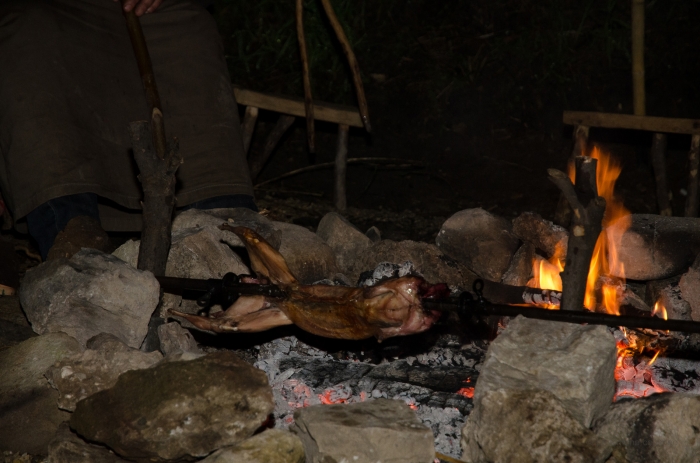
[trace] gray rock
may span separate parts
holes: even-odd
[[[254,436],[234,446],[221,449],[215,452],[200,462],[201,463],[304,463],[305,457],[303,446],[301,441],[296,435],[289,432],[277,429],[271,429]]]
[[[628,463],[645,463],[649,462],[670,463],[696,463],[700,454],[700,397],[696,395],[675,393],[673,394],[656,394],[651,397],[621,401],[613,405],[607,414],[595,425],[594,430],[599,437],[605,440],[611,445],[621,447]]]
[[[380,263],[387,262],[398,264],[402,264],[407,261],[411,262],[416,270],[430,283],[439,283],[443,282],[454,286],[469,287],[476,276],[463,265],[453,259],[446,256],[434,245],[428,243],[418,242],[408,240],[399,242],[384,240],[374,244],[358,257],[348,276],[353,281],[357,281],[362,272],[375,269]]]
[[[149,320],[159,301],[159,286],[153,274],[135,269],[116,257],[91,249],[82,249],[69,260],[61,259],[46,262],[27,272],[20,288],[20,300],[34,331],[40,334],[52,332],[64,332],[72,336],[84,345],[89,338],[101,333],[111,333],[130,346],[138,349],[145,337]]]
[[[156,351],[148,353],[131,348],[112,335],[104,333],[88,341],[88,348],[79,355],[61,360],[48,369],[45,375],[49,382],[59,393],[58,407],[68,411],[74,411],[77,402],[95,393],[113,387],[121,373],[131,370],[150,368],[162,359],[161,353]]]
[[[88,443],[71,431],[67,422],[63,422],[59,427],[54,438],[48,445],[48,452],[49,462],[54,463],[127,463],[130,461],[121,458],[106,447]]]
[[[689,305],[691,309],[691,318],[696,321],[700,321],[700,256],[697,257],[694,263],[682,277],[681,277],[679,285],[682,297]]]
[[[478,275],[492,281],[499,282],[509,265],[513,255],[518,248],[519,240],[511,232],[511,225],[506,219],[495,216],[480,208],[461,210],[446,220],[436,238],[436,243],[440,250],[446,255],[461,262]]]
[[[347,272],[352,268],[357,255],[368,248],[372,243],[371,239],[363,233],[345,218],[336,212],[329,212],[320,221],[317,228],[316,234],[329,245],[335,254],[336,259],[339,269],[343,272]]]
[[[149,369],[129,371],[121,375],[113,388],[99,392],[79,402],[70,420],[71,428],[88,440],[105,444],[121,456],[138,461],[145,461],[203,457],[221,447],[235,444],[249,437],[261,426],[273,409],[272,395],[265,373],[254,368],[229,351],[220,351],[189,361],[167,361]]]
[[[281,234],[272,221],[256,212],[246,208],[218,209],[200,210],[192,209],[179,213],[173,221],[172,232],[174,236],[184,230],[207,228],[211,230],[217,230],[222,223],[228,223],[232,226],[243,226],[254,230],[264,238],[273,248],[278,249],[281,243]],[[229,232],[224,232],[219,236],[232,246],[244,246],[237,236]]]
[[[231,233],[209,228],[202,229],[191,229],[183,230],[173,235],[173,239],[166,267],[166,275],[175,277],[204,279],[213,278],[222,278],[226,273],[231,272],[238,274],[245,274],[250,272],[239,256],[226,244],[221,240],[225,237],[230,240]]]
[[[657,301],[666,309],[668,317],[672,319],[691,320],[691,306],[682,296],[682,291],[679,284],[681,277],[674,277],[669,279],[652,281],[647,283],[646,292],[646,298],[649,302],[652,309]]]
[[[552,393],[541,390],[512,390],[503,389],[488,391],[470,414],[462,432],[462,459],[470,463],[508,463],[512,462],[525,463],[545,462],[578,463],[602,463],[611,452],[610,447],[600,438],[571,416]]]
[[[137,268],[138,261],[138,257],[140,246],[140,240],[134,240],[132,239],[127,241],[120,246],[112,252],[112,255],[127,263],[132,267]]]
[[[553,393],[574,418],[587,428],[591,422],[604,414],[612,402],[615,390],[614,371],[617,351],[614,338],[605,326],[580,325],[529,319],[519,316],[509,322],[508,327],[490,344],[475,388],[474,402],[478,403],[486,393],[499,389],[522,390],[542,389]]]
[[[69,413],[58,409],[57,404],[58,394],[49,384],[44,375],[47,369],[57,361],[80,353],[82,349],[78,341],[64,333],[54,333],[32,338],[0,352],[0,428],[0,449],[32,454],[46,454],[48,445],[55,434],[59,424],[69,418]]]
[[[202,353],[193,336],[189,331],[181,327],[179,323],[175,322],[171,322],[159,326],[157,330],[160,343],[160,350],[165,356],[178,352],[183,352]]]
[[[389,463],[425,463],[433,461],[435,453],[432,432],[419,421],[415,414],[404,402],[385,399],[379,399],[353,404],[317,405],[299,409],[294,413],[294,423],[289,429],[300,437],[304,445],[307,463],[347,462],[360,463],[375,463],[379,461]]]
[[[293,275],[303,284],[310,284],[316,281],[331,278],[338,272],[338,268],[333,250],[318,236],[307,229],[297,225],[280,222],[274,222],[274,226],[281,231],[281,243],[279,249]]]
[[[666,278],[683,273],[693,262],[700,252],[700,218],[660,216],[648,214],[632,214],[631,219],[631,227],[622,234],[621,243],[618,248],[619,258],[624,265],[625,272],[628,279],[645,281]],[[615,224],[609,228],[609,233],[615,233],[617,228]]]
[[[366,236],[373,242],[377,242],[381,241],[381,233],[379,229],[375,226],[371,226],[365,233]]]
[[[531,212],[525,212],[513,220],[513,226],[512,233],[524,242],[530,243],[545,253],[547,259],[551,258],[559,247],[560,256],[560,260],[564,261],[568,246],[568,231],[562,227],[544,219],[538,214]]]
[[[502,277],[502,283],[513,286],[525,286],[528,282],[532,272],[533,262],[535,258],[535,247],[532,243],[526,242],[515,253],[507,270]]]

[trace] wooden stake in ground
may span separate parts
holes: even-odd
[[[129,34],[133,47],[150,112],[151,121],[140,121],[132,122],[129,128],[135,160],[140,171],[138,178],[142,185],[144,196],[142,204],[143,227],[138,262],[138,269],[150,271],[159,277],[164,275],[171,239],[172,214],[175,202],[175,173],[182,161],[178,151],[177,141],[174,140],[169,150],[166,149],[166,139],[161,105],[150,58],[139,19],[133,10],[124,13]]]
[[[562,276],[562,310],[584,310],[584,297],[591,258],[598,238],[602,229],[602,222],[606,206],[604,198],[598,196],[596,181],[597,160],[590,157],[577,157],[575,161],[576,165],[576,179],[574,185],[566,174],[556,169],[548,169],[549,179],[560,189],[572,208],[572,219],[569,231],[568,248],[565,266]]]
[[[315,153],[314,109],[311,89],[308,57],[307,52],[303,26],[303,0],[296,0],[296,26],[302,66],[304,94],[307,132],[307,140],[310,153]]]
[[[699,196],[698,171],[700,167],[700,135],[696,134],[692,136],[691,142],[691,146],[689,154],[689,169],[688,188],[685,212],[685,217],[697,217],[699,212],[700,200]]]
[[[346,187],[347,156],[348,150],[348,139],[349,127],[343,124],[339,124],[338,129],[338,133],[334,175],[335,179],[334,184],[334,204],[337,210],[341,212],[345,212],[347,208]]]
[[[178,152],[177,140],[174,140],[164,159],[159,159],[151,144],[152,136],[150,132],[150,125],[148,121],[137,121],[131,123],[129,128],[135,160],[139,169],[138,179],[141,183],[144,195],[142,203],[143,217],[143,226],[137,268],[150,271],[157,276],[164,276],[171,242],[171,235],[172,215],[175,203],[175,188],[176,180],[175,173],[183,161]]]
[[[666,164],[665,159],[667,143],[667,136],[663,133],[653,133],[651,152],[651,159],[654,173],[657,192],[657,199],[660,215],[671,216],[672,212],[670,193],[667,185]]]

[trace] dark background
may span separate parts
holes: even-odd
[[[351,131],[349,157],[392,157],[420,162],[423,168],[391,169],[367,165],[348,168],[348,203],[350,207],[437,218],[431,224],[463,208],[480,207],[510,218],[524,211],[535,211],[551,219],[559,193],[546,178],[547,167],[564,168],[571,149],[571,129],[560,122],[564,109],[632,113],[630,0],[452,0],[439,2],[424,0],[333,0],[333,5],[351,41],[362,70],[373,128],[371,137],[358,130]],[[256,90],[302,96],[301,71],[295,28],[293,0],[248,2],[219,0],[212,6],[223,38],[233,83]],[[700,0],[647,0],[645,36],[647,115],[699,118],[700,46]],[[305,26],[315,100],[355,105],[350,76],[340,49],[326,21],[319,0],[305,0]],[[621,158],[625,166],[617,189],[633,212],[657,212],[652,173],[648,158],[651,135],[634,131],[591,130],[591,139]],[[319,208],[330,207],[332,196],[332,170],[328,168],[267,185],[256,192],[263,207],[290,200],[307,206],[293,220],[313,226]],[[262,181],[315,162],[332,162],[335,148],[335,126],[318,123],[317,155],[311,160],[306,148],[304,121],[298,120],[257,180]],[[682,214],[689,136],[669,136],[668,170],[676,214]],[[258,150],[273,121],[275,116],[262,114],[252,149]],[[429,238],[436,230],[403,231],[400,237]]]

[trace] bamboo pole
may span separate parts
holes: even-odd
[[[644,58],[644,41],[645,19],[645,7],[644,0],[632,0],[632,70],[633,92],[633,100],[634,114],[642,116],[646,114],[645,107],[645,81]]]

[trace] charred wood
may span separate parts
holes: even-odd
[[[597,195],[596,174],[597,161],[590,157],[577,157],[576,162],[576,175],[575,186],[565,173],[555,169],[549,169],[549,178],[560,189],[572,208],[572,220],[568,242],[568,248],[565,268],[562,273],[563,297],[561,308],[565,310],[582,311],[591,257],[602,228],[602,221],[605,210],[605,200]]]

